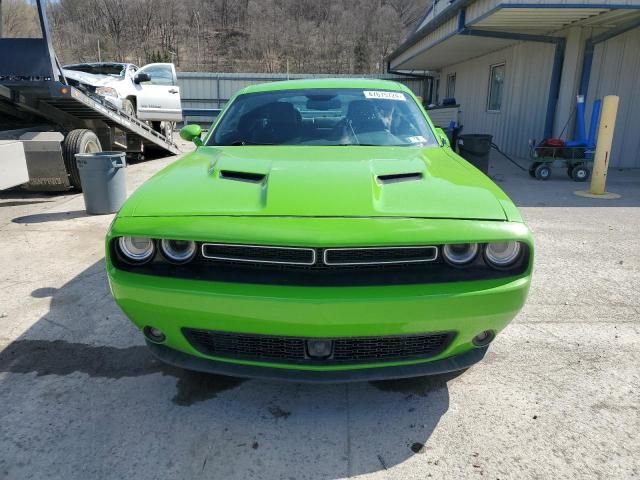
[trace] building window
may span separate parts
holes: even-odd
[[[455,97],[455,93],[456,75],[454,72],[453,74],[449,74],[447,77],[446,92],[446,98],[453,98]]]
[[[490,66],[490,75],[487,108],[488,112],[499,112],[501,109],[503,95],[505,71],[505,63],[494,65]]]

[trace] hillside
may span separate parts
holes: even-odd
[[[49,2],[49,14],[56,50],[62,63],[102,60],[129,61],[140,65],[152,61],[173,61],[182,71],[263,72],[320,73],[373,73],[385,71],[384,59],[400,42],[419,18],[429,0],[183,0],[57,0]],[[31,4],[28,0],[3,0],[3,30],[5,36],[32,36],[38,31]]]

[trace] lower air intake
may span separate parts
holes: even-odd
[[[373,337],[333,338],[333,350],[331,356],[321,360],[307,356],[306,342],[312,338],[242,334],[194,329],[183,329],[184,335],[194,348],[205,355],[226,358],[241,359],[281,363],[306,364],[328,364],[372,363],[379,362],[430,358],[442,353],[450,344],[454,336],[454,332],[439,332],[420,335]]]

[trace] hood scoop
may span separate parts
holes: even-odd
[[[411,172],[407,173],[399,173],[383,175],[379,175],[376,177],[379,183],[384,184],[388,184],[404,182],[417,181],[421,180],[423,178],[423,174],[420,172]]]
[[[262,183],[266,179],[266,175],[258,173],[236,171],[226,170],[221,170],[219,176],[222,179],[238,181],[252,183]]]

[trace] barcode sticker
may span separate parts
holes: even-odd
[[[406,98],[404,94],[400,92],[386,91],[363,91],[365,98],[372,99],[378,99],[395,100],[406,101]]]

